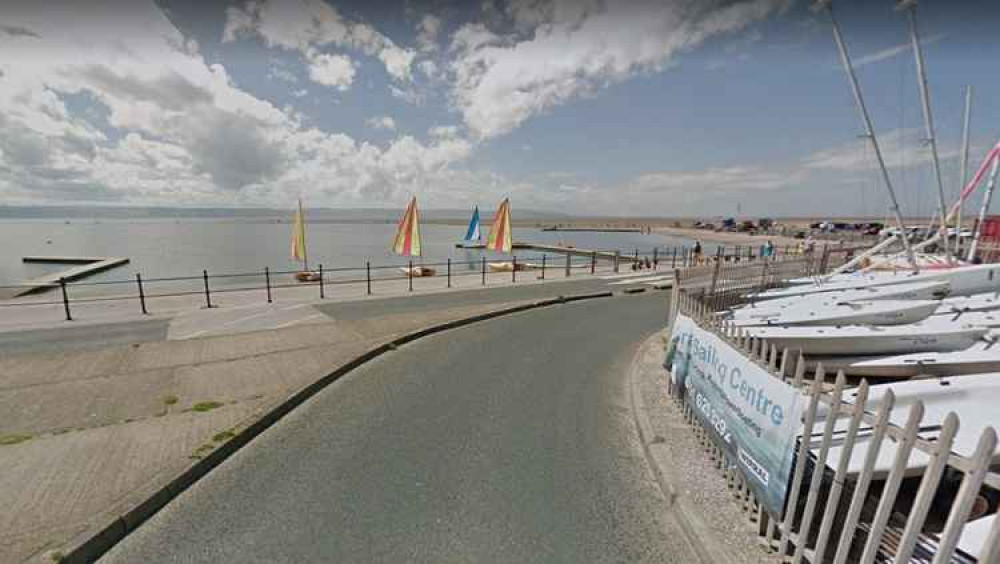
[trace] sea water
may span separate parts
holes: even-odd
[[[15,283],[67,267],[22,263],[22,257],[34,255],[53,256],[129,257],[129,264],[88,277],[85,282],[103,282],[133,279],[138,271],[146,279],[198,276],[206,269],[211,276],[262,271],[267,266],[273,271],[294,271],[302,266],[291,258],[291,225],[288,220],[227,218],[211,219],[101,219],[100,220],[0,219],[0,284]],[[394,268],[374,268],[405,265],[410,259],[393,255],[390,250],[397,225],[390,222],[349,223],[341,222],[317,222],[306,225],[310,267],[314,269],[320,264],[334,276],[363,276],[366,262],[372,263],[374,277],[400,273]],[[588,232],[552,232],[514,226],[514,241],[520,242],[567,245],[585,249],[618,250],[629,256],[637,249],[642,254],[651,254],[654,247],[658,247],[662,257],[665,248],[692,244],[689,240],[657,234]],[[509,256],[455,247],[466,231],[465,225],[426,224],[421,226],[423,257],[414,259],[414,264],[441,263],[452,258],[454,272],[479,269],[478,263],[485,254],[487,260],[510,260]],[[532,251],[518,252],[518,260],[540,260],[540,253]],[[356,268],[354,273],[338,273],[335,269]],[[549,261],[562,259],[550,254]],[[484,225],[484,239],[489,227]]]

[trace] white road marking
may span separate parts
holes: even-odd
[[[287,327],[310,320],[315,319],[321,317],[325,317],[325,314],[317,313],[297,320],[278,325],[273,328],[278,329]]]
[[[184,340],[195,337],[199,336],[208,332],[208,330],[202,330],[193,333],[178,337],[176,337],[176,340]]]
[[[618,281],[609,283],[609,285],[617,285],[641,283],[658,282],[673,279],[673,275],[661,275],[657,276],[649,276]]]

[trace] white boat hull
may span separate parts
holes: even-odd
[[[732,320],[735,325],[744,327],[773,325],[786,326],[827,326],[850,325],[900,325],[916,323],[925,319],[939,309],[940,302],[929,300],[886,300],[870,302],[850,302],[816,306],[812,304],[812,300],[801,299],[797,305],[776,311],[752,312],[745,317],[736,317]]]
[[[838,327],[749,327],[744,330],[751,336],[764,339],[781,349],[786,348],[799,351],[806,355],[847,356],[900,354],[917,352],[962,350],[971,346],[987,332],[987,328],[954,322],[940,318],[932,318],[921,323],[883,327],[850,326]]]
[[[1000,263],[959,267],[951,269],[917,273],[893,273],[885,272],[873,274],[849,275],[836,282],[821,285],[811,284],[801,284],[786,288],[765,291],[753,297],[763,300],[808,295],[820,292],[841,291],[907,283],[941,281],[948,282],[951,289],[950,296],[965,296],[980,293],[1000,291]]]

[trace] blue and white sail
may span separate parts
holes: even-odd
[[[479,210],[478,212],[478,205],[474,210],[467,232],[463,240],[466,243],[477,242],[481,240]]]

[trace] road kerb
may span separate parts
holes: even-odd
[[[641,343],[628,369],[628,382],[630,403],[645,456],[652,469],[658,484],[666,500],[667,506],[687,538],[694,552],[703,564],[735,561],[715,541],[709,528],[699,516],[697,508],[692,507],[685,496],[679,494],[675,485],[676,477],[672,475],[669,456],[662,444],[656,441],[655,433],[639,389],[639,381],[643,355],[651,342],[655,343],[661,337],[658,333]]]

